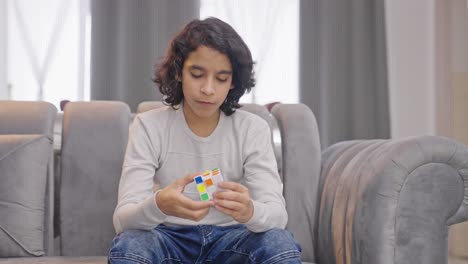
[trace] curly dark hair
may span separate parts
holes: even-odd
[[[214,49],[227,56],[232,66],[233,72],[233,76],[232,80],[233,88],[229,91],[225,101],[219,108],[227,115],[231,115],[236,109],[241,107],[238,100],[255,85],[255,81],[253,69],[254,63],[249,48],[238,34],[231,26],[219,19],[211,17],[203,20],[196,19],[187,24],[179,34],[177,34],[171,42],[162,63],[155,67],[155,77],[153,81],[156,83],[164,97],[163,102],[174,107],[180,104],[183,98],[182,83],[177,80],[182,80],[182,71],[184,63],[190,52],[195,50],[202,45]]]

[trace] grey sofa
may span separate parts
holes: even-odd
[[[249,105],[245,108],[258,114],[268,121],[272,129],[272,137],[283,181],[289,219],[287,227],[303,247],[303,262],[326,264],[339,263],[391,264],[416,263],[447,264],[447,238],[449,225],[468,220],[468,148],[448,138],[425,136],[396,140],[362,140],[341,142],[321,151],[317,126],[313,113],[303,104],[277,104],[270,113],[263,106]],[[130,124],[134,116],[123,102],[68,102],[63,114],[57,114],[54,107],[44,102],[0,102],[0,257],[15,254],[29,257],[0,258],[1,263],[105,263],[110,242],[113,237],[112,214],[116,204],[118,183]],[[45,165],[28,173],[19,169],[20,165],[29,166],[27,162],[8,168],[8,174],[2,171],[6,165],[2,162],[14,153],[6,147],[18,142],[8,143],[16,134],[39,135],[45,143],[36,149],[48,153],[41,162]],[[6,214],[4,209],[12,205],[12,193],[41,202],[29,208],[38,213],[35,218],[17,219],[26,229],[14,225],[15,212]],[[27,177],[41,191],[30,193],[30,185],[22,183],[15,185],[15,191],[3,183],[20,176]],[[34,249],[28,248],[31,238],[28,227],[41,226],[34,234]],[[149,102],[141,105],[140,111],[159,106]],[[11,159],[21,159],[22,151]],[[11,225],[5,228],[4,221]],[[31,257],[35,254],[45,256]]]

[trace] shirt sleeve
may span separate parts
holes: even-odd
[[[164,221],[167,217],[158,207],[155,198],[158,193],[153,191],[154,178],[155,172],[158,168],[158,158],[160,154],[159,142],[153,138],[150,138],[147,130],[139,116],[136,116],[129,133],[129,139],[123,164],[122,173],[119,185],[118,202],[113,217],[114,228],[117,234],[129,229],[138,229],[149,230],[155,227]]]
[[[269,126],[264,120],[260,120],[259,125],[255,125],[255,128],[251,128],[247,133],[244,150],[245,159],[244,160],[244,173],[245,183],[248,189],[253,202],[254,210],[252,218],[246,224],[247,228],[254,232],[262,232],[274,228],[279,228],[284,229],[287,223],[288,217],[285,206],[285,201],[282,192],[281,180],[279,175],[271,141],[271,134]]]

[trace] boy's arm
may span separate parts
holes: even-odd
[[[119,186],[118,203],[114,213],[113,221],[116,232],[119,233],[127,229],[151,229],[164,221],[167,216],[158,208],[155,198],[158,192],[153,192],[154,176],[155,172],[158,167],[157,157],[159,156],[159,146],[155,145],[159,142],[152,142],[149,137],[145,127],[138,115],[130,129],[129,140],[125,156],[122,173]]]
[[[254,208],[252,217],[246,224],[247,228],[254,232],[260,232],[275,228],[285,228],[288,218],[285,206],[285,201],[282,192],[281,181],[279,175],[271,141],[271,136],[269,127],[267,123],[262,120],[256,126],[248,131],[244,151],[245,155],[244,170],[245,185],[248,189]]]

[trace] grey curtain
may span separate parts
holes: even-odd
[[[301,0],[300,7],[300,100],[311,108],[315,114],[319,124],[322,148],[339,141],[353,139],[390,138],[389,98],[388,93],[385,29],[384,0]]]
[[[126,102],[134,112],[138,104],[143,101],[150,100],[161,100],[162,96],[152,82],[154,65],[163,57],[170,39],[187,23],[191,20],[199,17],[200,1],[170,0],[140,0],[136,1],[116,0],[92,0],[91,4],[92,24],[91,51],[91,100],[118,100]]]

